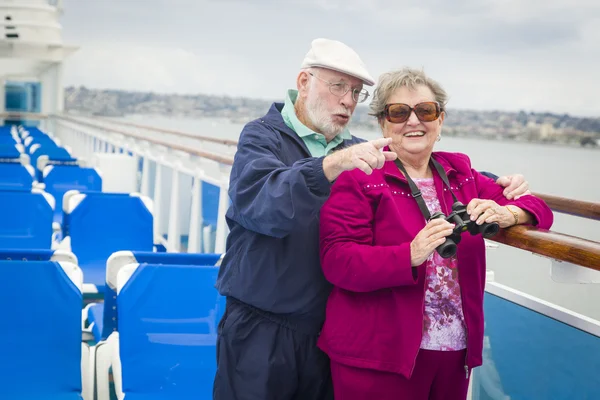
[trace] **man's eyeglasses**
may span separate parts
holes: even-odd
[[[392,103],[385,106],[383,114],[388,121],[392,123],[404,123],[409,119],[412,112],[414,111],[418,119],[422,122],[431,122],[438,119],[442,111],[438,102],[424,102],[417,104],[413,107],[403,103]]]
[[[328,84],[330,92],[336,96],[342,97],[350,90],[350,86],[344,82],[336,83],[332,83],[317,76],[310,72],[307,72],[312,76]],[[352,97],[355,102],[360,103],[364,102],[369,96],[369,92],[365,89],[359,90],[354,88],[352,91]]]

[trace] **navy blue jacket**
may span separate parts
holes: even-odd
[[[281,115],[282,103],[274,103],[264,117],[248,123],[241,133],[230,177],[229,195],[231,202],[226,218],[230,231],[226,245],[226,253],[221,265],[216,287],[222,295],[229,296],[262,310],[321,323],[324,319],[326,302],[331,287],[324,277],[320,266],[319,249],[319,212],[330,193],[331,186],[323,172],[323,157],[312,157],[302,139],[285,124]],[[335,150],[362,142],[358,137],[342,142]]]

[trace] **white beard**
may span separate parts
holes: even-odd
[[[331,114],[349,114],[348,110],[340,106],[338,110],[333,112],[329,112],[326,107],[324,100],[313,93],[309,93],[306,102],[306,108],[307,116],[311,123],[324,135],[329,138],[333,138],[343,131],[347,124],[339,124],[333,121]]]

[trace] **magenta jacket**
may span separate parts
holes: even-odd
[[[368,175],[358,169],[343,173],[333,185],[330,197],[321,210],[320,231],[321,259],[324,276],[334,285],[327,304],[326,319],[317,345],[334,361],[352,366],[398,373],[410,378],[421,343],[424,305],[425,277],[424,264],[412,269],[410,261],[410,242],[425,225],[425,220],[411,194],[407,181],[393,162],[386,162],[383,168]],[[471,368],[481,365],[484,327],[483,300],[486,271],[484,240],[481,235],[473,236],[465,231],[457,251],[459,276],[464,316],[467,328],[467,353],[465,365]],[[539,228],[549,229],[553,221],[553,214],[547,205],[540,199],[530,195],[509,202],[502,194],[503,188],[473,169],[467,156],[459,153],[435,152],[431,155],[440,163],[446,172],[453,192],[465,206],[473,198],[491,199],[502,205],[513,204],[532,213]],[[435,169],[433,173],[437,193],[443,212],[449,214],[453,200]]]

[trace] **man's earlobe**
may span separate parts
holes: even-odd
[[[309,82],[308,75],[305,71],[301,71],[298,76],[297,79],[297,88],[299,92],[306,92]]]

